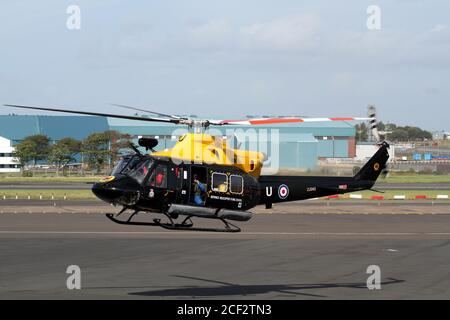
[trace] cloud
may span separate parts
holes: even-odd
[[[332,87],[336,90],[346,90],[353,87],[355,82],[355,75],[351,72],[345,71],[341,71],[343,72],[338,72],[335,74],[331,75],[331,81]]]
[[[450,30],[446,25],[438,24],[429,29],[419,32],[407,29],[383,29],[379,31],[350,31],[344,30],[336,31],[333,36],[322,42],[322,46],[316,53],[327,55],[334,61],[339,59],[348,65],[353,65],[355,69],[362,70],[361,67],[365,64],[367,70],[377,65],[377,68],[385,66],[389,68],[396,67],[405,68],[417,67],[424,68],[450,68]]]
[[[225,19],[214,19],[202,24],[190,25],[187,30],[185,43],[187,47],[192,48],[208,50],[252,50],[283,51],[295,51],[308,50],[316,46],[319,41],[319,29],[320,25],[318,16],[313,15],[294,15],[267,21],[238,26],[232,25]]]
[[[176,45],[181,50],[188,53],[190,49],[206,55],[211,52],[220,52],[224,54],[220,59],[224,64],[227,56],[234,56],[232,60],[236,62],[243,58],[247,64],[250,56],[254,59],[253,63],[266,63],[268,59],[278,58],[273,54],[284,53],[308,53],[311,57],[309,63],[322,63],[326,61],[333,63],[338,59],[347,68],[353,65],[357,68],[367,64],[389,66],[420,66],[434,68],[439,65],[445,67],[450,63],[446,55],[450,53],[446,45],[450,43],[450,28],[444,24],[437,24],[428,30],[422,32],[400,29],[383,29],[379,31],[354,31],[346,29],[334,29],[332,33],[322,28],[319,16],[312,14],[299,14],[240,25],[232,24],[225,18],[213,19],[203,23],[190,24],[182,41]],[[292,55],[297,63],[306,63],[305,57]]]
[[[429,30],[419,35],[418,39],[425,44],[432,45],[449,45],[450,43],[450,30],[448,26],[444,24],[438,24],[434,26]]]
[[[215,19],[202,24],[198,24],[189,26],[187,32],[187,43],[189,46],[201,49],[217,49],[230,48],[232,44],[233,40],[233,31],[227,20],[223,19]]]
[[[281,51],[295,51],[314,48],[319,40],[319,29],[320,25],[318,16],[313,15],[297,15],[260,23],[255,23],[251,25],[242,27],[239,32],[241,44],[246,48],[259,49],[265,49]]]
[[[444,31],[448,30],[448,27],[446,25],[442,24],[439,24],[435,26],[430,30],[430,32],[435,33],[443,32]]]

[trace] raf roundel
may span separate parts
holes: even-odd
[[[287,185],[283,184],[279,186],[278,191],[278,195],[280,199],[286,199],[288,197],[289,193],[289,189]]]

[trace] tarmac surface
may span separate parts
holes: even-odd
[[[0,190],[34,190],[32,189],[41,190],[53,190],[57,189],[66,190],[88,190],[92,188],[94,182],[16,182],[18,181],[10,182],[6,182],[2,181],[0,184]]]
[[[415,213],[419,214],[430,213],[438,214],[443,213],[450,213],[450,200],[438,200],[434,199],[416,200],[374,200],[362,199],[352,200],[327,199],[323,200],[310,200],[282,203],[284,204],[274,204],[272,210],[266,210],[264,206],[258,206],[250,210],[255,213],[277,213],[281,214],[292,213],[315,214],[341,213],[364,214],[375,214],[379,213],[388,214],[406,214]],[[0,214],[7,213],[117,213],[122,207],[116,207],[106,204],[98,199],[86,200],[53,200],[45,199],[41,200],[35,199],[9,199],[5,200],[0,200]]]
[[[450,299],[450,205],[440,205],[437,212],[419,206],[414,214],[405,214],[403,207],[368,208],[355,206],[346,209],[349,213],[301,214],[298,206],[277,206],[273,211],[261,212],[245,223],[237,223],[242,229],[242,233],[225,233],[170,231],[153,227],[115,225],[99,213],[8,213],[6,206],[0,217],[0,299],[181,299],[385,299]],[[375,264],[381,268],[381,290],[370,290],[366,288],[367,267]],[[81,268],[81,290],[68,290],[66,268],[74,264]],[[200,221],[203,226],[220,225],[216,222]],[[139,220],[150,220],[143,213]]]

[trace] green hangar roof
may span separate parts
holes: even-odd
[[[136,136],[144,135],[153,136],[159,136],[160,144],[159,149],[172,147],[175,142],[172,136],[178,136],[185,133],[188,128],[184,125],[177,126],[172,124],[141,121],[134,121],[123,119],[87,116],[33,115],[0,115],[0,136],[7,138],[15,145],[29,135],[42,134],[46,135],[52,140],[59,140],[65,137],[70,137],[81,140],[92,133],[110,130],[114,130]],[[309,122],[272,125],[244,126],[211,126],[208,132],[212,134],[230,135],[229,129],[240,129],[246,134],[252,130],[257,133],[261,130],[266,130],[268,140],[273,138],[269,129],[277,129],[279,134],[280,167],[292,167],[310,169],[316,166],[319,157],[352,157],[356,131],[353,122],[336,122]],[[243,118],[241,117],[211,117],[215,119]]]
[[[115,130],[134,135],[165,135],[178,134],[173,132],[178,129],[186,130],[187,126],[178,126],[170,124],[145,122],[111,118],[87,116],[63,116],[41,115],[0,115],[0,135],[15,142],[22,140],[28,135],[43,134],[48,136],[53,140],[58,140],[65,137],[72,137],[76,139],[82,139],[94,132],[99,132],[107,130]],[[351,137],[355,136],[355,129],[352,123],[346,122],[320,122],[310,123],[306,122],[302,123],[276,125],[242,126],[212,126],[211,129],[219,130],[225,135],[227,129],[241,129],[245,130],[251,128],[256,130],[263,129],[278,129],[282,137],[301,134],[311,134],[317,137],[325,136],[346,137]],[[218,119],[223,117],[214,117]]]
[[[108,123],[104,117],[78,116],[39,116],[38,119],[40,127],[40,133],[44,134],[55,140],[58,140],[65,137],[71,137],[77,139],[82,139],[94,132],[99,132],[109,130]]]
[[[47,135],[51,140],[58,140],[68,136],[76,139],[82,139],[94,132],[109,130],[109,127],[106,118],[102,117],[74,116],[57,116],[13,115],[0,115],[0,136],[1,136],[13,141],[19,141],[30,135],[41,134]]]
[[[10,140],[21,140],[27,136],[32,135],[39,133],[39,125],[36,116],[10,116],[2,115],[0,118],[0,136],[4,137]]]

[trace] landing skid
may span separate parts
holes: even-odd
[[[158,226],[160,225],[155,223],[149,222],[137,222],[126,220],[120,220],[115,218],[114,215],[114,214],[107,213],[106,216],[109,219],[114,222],[118,224],[127,225],[146,226]]]
[[[139,222],[131,221],[133,217],[138,213],[136,212],[130,216],[128,220],[120,220],[115,217],[114,214],[107,213],[106,216],[107,218],[116,223],[124,225],[147,226],[156,226],[161,227],[165,229],[172,230],[193,231],[216,232],[239,232],[242,230],[240,228],[224,219],[218,218],[205,218],[208,219],[212,219],[219,220],[224,223],[225,227],[223,228],[212,228],[194,227],[192,220],[191,221],[192,216],[188,216],[180,223],[175,223],[172,218],[165,213],[162,213],[168,218],[169,222],[163,222],[159,219],[153,219],[153,222]]]

